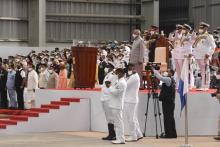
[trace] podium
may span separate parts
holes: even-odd
[[[165,37],[164,36],[160,36],[160,38],[157,42],[156,44],[155,55],[155,62],[157,62],[161,63],[161,71],[167,71],[167,69],[169,61],[169,43]]]
[[[93,47],[72,47],[73,61],[73,70],[75,78],[75,84],[74,88],[94,88],[95,86],[96,67],[97,59],[97,48]]]

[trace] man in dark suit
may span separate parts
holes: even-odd
[[[7,71],[3,68],[2,63],[1,61],[0,64],[0,96],[1,104],[1,108],[8,108],[8,105],[7,92],[6,84],[7,80]]]

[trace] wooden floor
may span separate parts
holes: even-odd
[[[184,138],[180,137],[176,139],[156,139],[152,137],[147,137],[139,141],[140,142],[127,143],[124,145],[113,145],[108,141],[102,141],[100,138],[106,135],[105,134],[96,132],[55,132],[53,133],[43,133],[19,134],[13,135],[7,134],[1,135],[0,140],[0,147],[105,147],[114,146],[121,147],[119,146],[134,147],[178,147],[184,144]],[[214,140],[213,137],[191,137],[189,138],[190,144],[194,147],[220,147],[220,142]]]

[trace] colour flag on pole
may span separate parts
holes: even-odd
[[[184,107],[185,107],[187,98],[187,94],[189,90],[188,86],[189,87],[188,81],[189,83],[188,79],[189,71],[188,66],[189,68],[188,64],[188,60],[186,57],[184,60],[183,66],[181,72],[181,74],[179,82],[178,92],[180,96],[181,106],[181,113]]]

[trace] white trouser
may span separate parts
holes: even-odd
[[[196,59],[196,61],[200,69],[201,73],[202,81],[201,86],[202,84],[202,88],[209,88],[210,82],[210,75],[209,64],[208,60],[206,63],[204,59]]]
[[[141,132],[137,116],[137,110],[138,104],[132,103],[126,103],[124,104],[124,108],[123,112],[125,117],[125,122],[128,122],[129,130],[129,135],[133,138],[131,139],[137,140],[139,138],[143,137],[142,132]]]
[[[116,109],[112,108],[112,112],[114,123],[115,130],[116,134],[116,140],[120,141],[121,142],[125,142],[124,131],[124,125],[123,121],[122,110],[118,109]]]
[[[36,107],[35,104],[35,92],[32,90],[27,90],[27,100],[24,102],[26,102],[26,106],[25,106],[27,109]]]
[[[113,120],[112,111],[110,107],[109,106],[109,101],[102,101],[102,105],[105,115],[107,123],[112,123],[112,125],[114,121]]]

